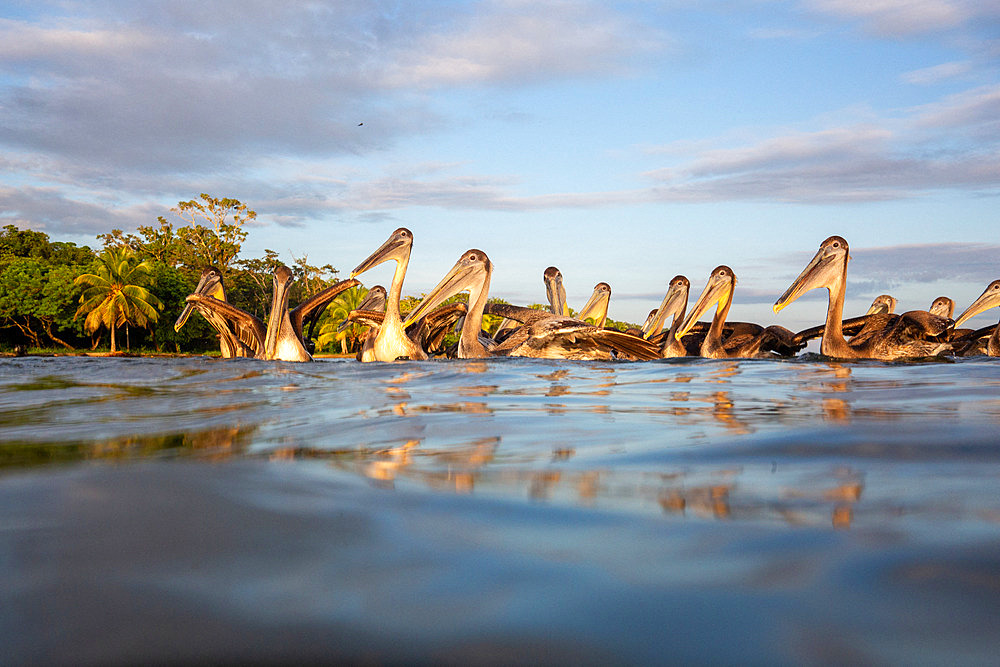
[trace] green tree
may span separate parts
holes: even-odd
[[[246,239],[247,233],[241,226],[256,219],[256,213],[237,199],[212,197],[202,192],[199,200],[180,202],[172,211],[188,224],[177,229],[177,236],[185,247],[185,253],[182,260],[185,265],[199,270],[208,266],[215,266],[225,275],[241,249],[242,242]],[[168,223],[161,215],[158,219],[162,231]]]
[[[157,310],[163,310],[163,305],[157,297],[141,285],[147,281],[152,266],[148,260],[136,263],[135,253],[128,247],[107,249],[98,256],[97,272],[84,274],[77,277],[74,283],[85,287],[75,317],[86,314],[84,326],[88,332],[94,332],[103,326],[109,328],[112,354],[117,351],[116,338],[116,328],[130,324],[144,328],[151,322],[156,322],[158,317]]]
[[[118,229],[97,236],[106,249],[128,247],[141,257],[153,259],[172,267],[183,266],[199,271],[208,266],[215,266],[226,276],[247,235],[242,224],[256,220],[256,213],[235,198],[218,198],[202,193],[197,200],[184,201],[170,209],[186,223],[175,230],[173,225],[162,216],[157,217],[158,226],[139,226],[136,234],[127,234]]]
[[[357,309],[368,293],[368,289],[359,285],[346,290],[340,294],[326,307],[326,318],[320,328],[316,344],[317,350],[321,350],[335,342],[340,342],[341,352],[345,354],[357,351],[361,339],[367,329],[364,325],[352,324],[341,331],[337,330],[353,309]]]
[[[74,347],[62,338],[62,331],[67,330],[70,334],[78,333],[73,322],[73,304],[78,298],[80,291],[74,284],[74,278],[79,271],[78,267],[66,265],[55,265],[32,258],[19,257],[0,263],[0,320],[5,327],[13,327],[35,347],[42,347],[43,335],[52,341],[70,350]]]

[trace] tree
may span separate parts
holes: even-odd
[[[316,344],[317,350],[321,350],[326,346],[338,341],[341,345],[341,352],[345,354],[356,351],[361,338],[367,329],[365,325],[351,324],[342,331],[338,331],[341,324],[353,310],[358,308],[368,293],[368,289],[359,285],[346,290],[337,296],[326,308],[327,317],[320,329]]]
[[[177,236],[187,249],[182,262],[190,267],[200,269],[213,265],[226,275],[230,265],[239,253],[247,233],[242,227],[243,223],[256,220],[256,213],[237,199],[227,198],[214,198],[202,192],[200,199],[181,202],[171,210],[189,224],[177,229]],[[158,219],[162,228],[168,224],[161,215]],[[210,226],[202,225],[201,221],[208,222]]]
[[[256,219],[256,213],[235,198],[217,198],[201,193],[199,199],[182,202],[170,209],[187,224],[176,228],[162,216],[157,217],[158,226],[139,226],[136,234],[127,234],[118,229],[97,236],[106,249],[128,247],[141,257],[152,259],[172,267],[183,266],[199,271],[208,266],[214,266],[227,275],[230,266],[239,252],[247,234],[241,225]]]
[[[162,310],[163,305],[158,298],[140,284],[148,280],[151,267],[149,260],[135,263],[135,253],[128,247],[106,249],[98,257],[97,273],[89,273],[78,276],[74,282],[85,287],[75,317],[87,313],[84,325],[87,332],[94,332],[103,326],[110,330],[111,344],[111,354],[117,351],[115,331],[117,327],[130,324],[144,328],[151,322],[156,322],[158,317],[157,309]]]

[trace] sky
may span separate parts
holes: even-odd
[[[154,224],[158,215],[179,223],[169,208],[201,194],[237,198],[259,214],[242,249],[245,258],[273,248],[287,264],[304,255],[311,264],[332,264],[345,276],[400,225],[412,229],[415,241],[403,294],[428,292],[467,248],[480,248],[495,264],[490,294],[520,304],[544,302],[543,269],[560,267],[571,308],[580,309],[598,281],[612,285],[611,318],[641,323],[678,273],[692,280],[692,304],[715,266],[727,264],[739,278],[729,318],[800,329],[823,320],[827,292],[817,289],[775,316],[770,307],[830,234],[841,234],[851,245],[845,317],[863,313],[876,294],[889,293],[899,300],[898,310],[926,309],[937,295],[951,296],[962,311],[1000,271],[1000,4],[975,0],[788,0],[581,2],[536,0],[442,1],[59,1],[0,2],[0,222],[97,248],[96,234]],[[361,276],[365,284],[389,284],[391,262]],[[970,321],[976,327],[997,321],[994,310]]]

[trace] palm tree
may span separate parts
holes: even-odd
[[[359,285],[343,292],[334,299],[327,307],[328,317],[320,330],[317,340],[317,350],[323,349],[327,345],[335,341],[340,341],[342,353],[347,354],[353,346],[353,342],[357,340],[362,334],[364,327],[359,325],[353,324],[342,331],[338,331],[340,324],[345,320],[352,310],[357,309],[364,299],[368,292],[367,288]]]
[[[130,324],[145,328],[149,322],[157,322],[158,310],[163,310],[163,304],[158,298],[141,285],[147,281],[152,267],[148,260],[137,263],[134,252],[126,246],[105,249],[97,258],[100,263],[97,274],[82,274],[75,279],[75,284],[85,286],[75,318],[87,313],[84,325],[86,331],[92,333],[103,326],[110,330],[112,355],[116,352],[116,328],[124,324]]]

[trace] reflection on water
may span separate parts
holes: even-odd
[[[804,523],[845,528],[874,515],[879,521],[936,510],[934,484],[953,483],[946,475],[923,477],[917,488],[909,470],[879,493],[861,494],[863,475],[880,480],[888,463],[918,462],[946,467],[998,462],[990,434],[1000,415],[992,361],[906,365],[828,362],[691,361],[647,364],[565,363],[517,360],[361,365],[336,360],[305,366],[191,359],[105,360],[59,358],[4,361],[0,378],[0,466],[9,467],[97,460],[136,460],[178,456],[208,459],[320,460],[389,488],[400,479],[429,489],[689,518]],[[1000,505],[989,502],[979,512],[1000,511]],[[983,505],[984,499],[971,499],[962,505]]]
[[[328,507],[305,500],[287,507],[278,501],[285,478],[355,480],[359,515],[377,524],[391,505],[414,544],[434,539],[434,561],[450,548],[420,531],[469,521],[469,511],[492,517],[468,532],[439,530],[477,545],[448,566],[467,573],[490,558],[475,550],[488,543],[512,560],[497,581],[547,581],[553,574],[551,562],[524,573],[515,566],[529,552],[623,578],[606,596],[639,599],[672,583],[718,597],[717,576],[741,592],[718,603],[736,610],[761,590],[795,581],[794,606],[851,635],[854,612],[873,622],[934,599],[928,581],[960,600],[958,617],[976,616],[954,591],[990,589],[1000,575],[996,559],[978,557],[980,545],[1000,546],[1000,453],[995,436],[1000,422],[1000,366],[986,358],[943,364],[834,363],[820,360],[756,361],[669,360],[641,364],[518,359],[364,365],[336,359],[301,365],[242,360],[29,358],[0,360],[0,492],[7,488],[23,518],[33,486],[100,462],[189,461],[210,478],[186,500],[211,506],[220,496],[289,513],[295,528],[275,528],[294,543],[319,539],[307,523],[312,511],[340,511],[344,496]],[[871,638],[830,649],[818,626],[798,636],[798,648],[782,647],[783,662],[832,662],[859,649],[864,662],[908,662],[909,655]],[[227,482],[225,470],[249,463],[277,474],[270,497],[254,486]],[[572,645],[605,623],[568,614],[582,625],[566,631]],[[412,555],[376,568],[389,580],[422,560]],[[582,600],[603,590],[593,570],[577,582]],[[444,595],[442,605],[465,605],[459,592],[417,591],[414,600]],[[509,594],[525,605],[537,595],[537,585]],[[970,560],[948,566],[941,556],[966,550]],[[17,529],[0,532],[0,562],[4,562],[4,539],[19,539]],[[331,562],[350,571],[354,558],[337,552]],[[519,622],[506,615],[489,621],[509,630]],[[757,642],[758,658],[774,655],[775,645]],[[485,613],[483,597],[477,597],[468,618]],[[786,632],[800,622],[794,612],[779,624]],[[272,533],[245,538],[254,544],[271,542]],[[627,654],[626,663],[653,658],[642,652]],[[690,632],[715,636],[715,628],[696,626]],[[367,619],[356,604],[345,618]],[[846,548],[858,562],[837,561]],[[692,639],[687,658],[702,657]],[[995,609],[993,596],[975,612]],[[22,521],[0,515],[0,527]],[[155,496],[165,490],[138,484]],[[813,593],[831,602],[817,607]],[[156,531],[156,517],[141,524]]]

